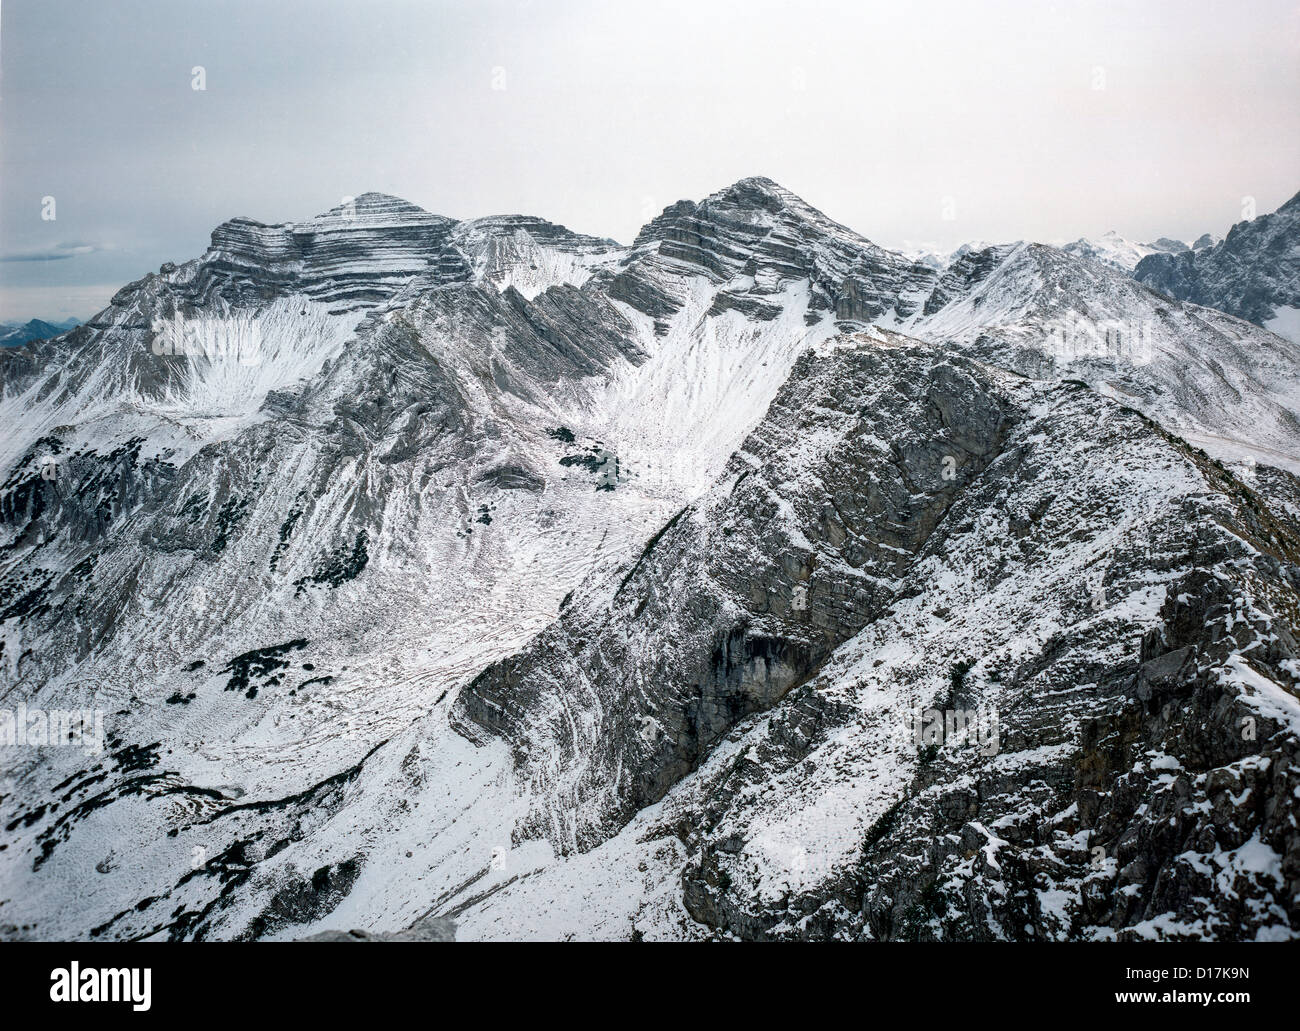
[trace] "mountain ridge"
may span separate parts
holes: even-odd
[[[386,195],[366,194],[307,223],[223,222],[207,254],[129,283],[95,319],[60,338],[0,353],[5,446],[0,452],[0,703],[62,708],[89,694],[106,715],[103,754],[62,747],[4,755],[0,934],[88,938],[297,938],[343,926],[390,932],[451,915],[467,937],[978,937],[1033,938],[1294,935],[1298,843],[1287,829],[1300,707],[1293,680],[1300,484],[1273,459],[1243,466],[1239,441],[1223,438],[1224,466],[1179,438],[1217,431],[1292,446],[1278,398],[1297,374],[1278,338],[1227,315],[1166,299],[1117,272],[1036,243],[971,250],[941,272],[874,245],[760,176],[667,208],[627,248],[525,215],[452,221]],[[931,755],[895,724],[930,705],[998,711],[1003,751]],[[1214,899],[1211,863],[1242,903]],[[1262,729],[1249,746],[1233,729],[1247,716]],[[1086,340],[1057,334],[1071,320],[1093,328]],[[1158,814],[1129,803],[1158,792]]]
[[[1134,270],[1135,279],[1173,298],[1210,306],[1272,330],[1289,339],[1294,345],[1300,341],[1300,192],[1272,213],[1234,224],[1224,239],[1211,247],[1175,256],[1152,255],[1142,259]]]

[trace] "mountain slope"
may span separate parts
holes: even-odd
[[[488,670],[336,780],[273,806],[214,808],[179,833],[181,854],[242,814],[239,841],[142,910],[122,912],[111,932],[140,934],[158,926],[151,909],[203,914],[178,931],[298,935],[329,926],[405,927],[433,914],[457,918],[460,937],[866,937],[870,938],[1263,937],[1294,934],[1296,749],[1300,718],[1294,674],[1299,537],[1235,480],[1134,413],[1078,387],[1042,387],[893,336],[845,338],[805,353],[767,416],[717,485],[611,576],[594,576],[535,645]],[[978,737],[921,745],[915,722],[930,712],[978,711]],[[890,428],[905,432],[895,446],[878,437]],[[793,426],[809,443],[788,450]]]
[[[774,294],[794,315],[772,321],[780,346],[735,310],[709,314],[716,289],[703,277],[681,277],[685,310],[663,330],[591,281],[612,246],[527,218],[451,223],[388,204],[358,202],[356,215],[258,234],[235,257],[224,228],[205,257],[133,283],[59,351],[35,348],[6,362],[7,476],[0,508],[7,534],[0,572],[7,698],[50,706],[90,695],[106,710],[111,749],[136,758],[107,775],[101,758],[68,751],[17,755],[6,804],[21,810],[11,856],[24,855],[23,886],[0,890],[10,913],[23,897],[40,910],[44,934],[84,933],[157,889],[183,855],[165,835],[190,816],[241,807],[238,798],[285,799],[331,779],[457,684],[540,629],[589,566],[618,560],[715,474],[768,402],[802,342],[834,331],[804,321],[806,289]],[[63,784],[67,813],[26,804]],[[143,852],[157,842],[152,859],[124,868],[112,857]],[[402,281],[374,271],[403,263]],[[234,846],[207,838],[208,855]]]
[[[1143,259],[1133,272],[1136,279],[1168,296],[1219,309],[1273,331],[1300,345],[1300,193],[1271,214],[1235,224],[1224,240],[1211,247],[1175,255],[1153,255]]]
[[[1076,388],[1040,389],[892,338],[863,338],[806,356],[717,489],[675,522],[623,578],[580,597],[531,648],[481,675],[455,703],[467,718],[512,742],[520,779],[558,789],[564,813],[540,811],[529,826],[564,853],[583,846],[583,827],[643,812],[597,848],[512,881],[465,913],[464,933],[598,936],[716,934],[762,937],[937,937],[1290,936],[1296,925],[1295,751],[1300,721],[1294,678],[1298,547],[1295,528],[1255,514],[1256,501],[1220,471],[1130,412]],[[955,709],[980,711],[979,739],[922,748],[914,722],[932,707],[950,716]],[[722,739],[696,774],[676,779],[706,738]],[[955,480],[943,480],[943,451],[957,455]],[[787,451],[794,425],[815,444]],[[882,424],[905,434],[888,446],[878,440]],[[1243,740],[1240,719],[1268,728]],[[541,899],[576,899],[555,914]]]
[[[394,934],[434,916],[458,920],[461,936],[658,936],[1021,937],[1026,906],[1037,936],[1279,935],[1294,927],[1293,752],[1296,479],[1263,460],[1239,479],[1167,432],[1245,437],[1294,455],[1283,401],[1297,373],[1281,340],[1228,316],[1161,299],[1120,274],[1032,244],[969,251],[941,274],[875,245],[759,177],[666,209],[627,248],[525,215],[456,221],[374,193],[301,224],[225,223],[204,256],[128,285],[89,323],[58,339],[1,353],[0,706],[102,708],[105,746],[5,750],[0,791],[0,922],[7,936],[132,938],[295,937],[352,925]],[[920,750],[898,720],[948,694],[997,710],[1001,748],[985,756]],[[1151,362],[1052,350],[1053,325],[1071,319],[1151,321]],[[1168,785],[1160,748],[1187,773],[1174,792],[1190,837],[1172,842],[1127,801]],[[1215,869],[1242,904],[1170,896],[1166,880]],[[1056,831],[1124,858],[1095,886]],[[963,918],[938,911],[935,863],[972,885]],[[1244,713],[1258,720],[1251,749],[1222,729]],[[1005,847],[1028,866],[961,866]],[[948,849],[918,868],[919,841]],[[1207,804],[1224,834],[1205,837]]]
[[[1300,472],[1300,353],[1289,341],[1215,310],[1171,301],[1119,273],[1092,262],[1080,262],[1055,249],[1041,244],[1014,244],[968,254],[946,270],[921,312],[899,325],[905,331],[1039,379],[1077,379],[1132,406],[1225,461],[1251,460]]]

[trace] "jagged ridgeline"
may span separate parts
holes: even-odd
[[[626,246],[523,215],[456,221],[382,194],[363,194],[306,223],[225,222],[204,255],[127,285],[86,325],[0,352],[5,434],[0,454],[0,930],[5,938],[141,939],[367,937],[714,938],[976,939],[1289,938],[1300,930],[1300,692],[1300,427],[1297,346],[1268,330],[1290,296],[1270,286],[1265,307],[1141,282],[1155,257],[1246,274],[1244,256],[1295,238],[1289,209],[1186,252],[1150,250],[1134,277],[1099,251],[1024,243],[965,248],[947,261],[914,260],[869,242],[768,179],[754,178],[663,210]]]

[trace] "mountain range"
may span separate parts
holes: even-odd
[[[1266,327],[1287,302],[1295,203],[1195,247],[1109,261],[1100,250],[1021,243],[972,247],[933,263],[877,245],[759,176],[666,208],[626,246],[526,215],[454,221],[384,194],[364,194],[304,223],[224,222],[204,255],[129,283],[86,325],[0,352],[0,937],[48,939],[295,939],[359,929],[372,936],[478,939],[1284,939],[1300,932],[1300,348]],[[101,712],[102,729],[20,748],[17,713]]]
[[[0,323],[0,346],[16,346],[40,339],[52,338],[81,324],[77,318],[71,318],[57,323],[52,323],[38,319],[31,319],[25,323],[9,322]]]

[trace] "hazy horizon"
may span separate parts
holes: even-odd
[[[75,0],[8,0],[0,13],[0,310],[3,320],[86,318],[122,286],[161,265],[202,255],[213,227],[236,215],[270,223],[305,220],[367,190],[394,194],[437,213],[462,218],[523,212],[625,243],[663,207],[681,198],[699,199],[745,176],[767,175],[842,223],[885,247],[950,249],[972,240],[1063,242],[1112,230],[1137,241],[1226,233],[1252,197],[1259,215],[1274,210],[1300,187],[1300,8],[1276,0],[1223,8],[1209,3],[960,4],[666,3],[647,8],[518,0],[474,4],[289,0],[272,6],[237,0],[193,5],[124,0],[110,6]],[[45,197],[55,197],[56,219],[41,218]]]

